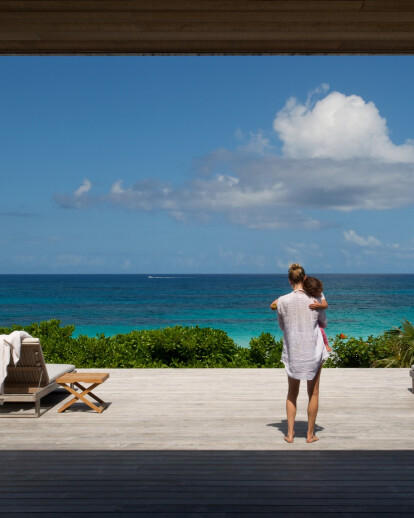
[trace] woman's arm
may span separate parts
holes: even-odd
[[[271,303],[270,308],[273,310],[277,310],[277,305],[278,299],[276,299]]]

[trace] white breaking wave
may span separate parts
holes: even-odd
[[[179,278],[181,277],[167,276],[153,276],[149,275],[148,278],[151,279],[172,279]]]

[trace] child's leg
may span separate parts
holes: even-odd
[[[321,326],[320,329],[323,339],[325,346],[328,352],[331,352],[332,350],[333,349],[329,346],[329,342],[326,334],[323,328]]]

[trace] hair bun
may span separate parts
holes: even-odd
[[[288,277],[291,282],[295,284],[302,283],[306,276],[305,271],[301,265],[297,263],[294,263],[290,265],[288,273]]]

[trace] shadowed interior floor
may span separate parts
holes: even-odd
[[[125,517],[228,517],[322,516],[371,517],[412,517],[414,512],[414,451],[259,451],[50,451],[13,451],[0,453],[1,471],[1,487],[0,512],[2,516],[25,517],[39,516],[67,518],[72,517],[118,516]]]

